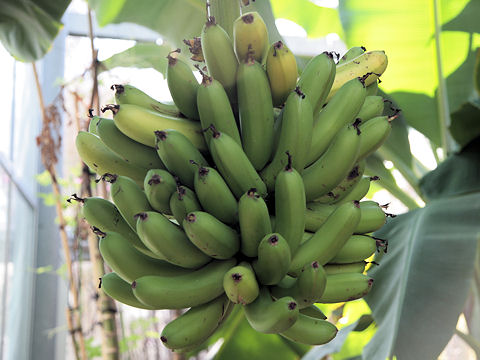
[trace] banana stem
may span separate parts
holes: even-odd
[[[210,0],[210,14],[215,17],[216,23],[220,25],[227,33],[233,41],[233,23],[240,15],[240,8],[238,0]]]

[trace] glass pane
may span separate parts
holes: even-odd
[[[3,324],[5,312],[4,301],[6,280],[8,261],[6,261],[6,254],[7,250],[6,247],[7,243],[8,225],[8,191],[10,184],[10,180],[6,173],[0,167],[0,341],[3,339],[4,323]],[[0,345],[0,351],[2,348]],[[1,352],[0,357],[2,356]]]

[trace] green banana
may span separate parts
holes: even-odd
[[[370,290],[373,283],[373,279],[361,273],[340,273],[327,276],[327,282],[325,290],[322,296],[318,301],[322,303],[333,303],[344,302],[358,299],[366,295]]]
[[[370,256],[374,254],[377,248],[375,239],[369,236],[361,235],[352,235],[347,241],[336,255],[328,263],[339,264],[352,263],[359,262],[370,257]]]
[[[149,203],[153,209],[159,212],[167,214],[172,214],[170,207],[170,201],[171,195],[175,192],[177,187],[175,179],[168,171],[161,169],[152,169],[147,172],[144,182],[144,191]]]
[[[325,320],[317,319],[300,313],[298,319],[292,327],[287,330],[280,333],[280,335],[292,341],[309,345],[319,345],[327,343],[335,337],[338,331],[335,325]]]
[[[280,282],[286,274],[290,265],[291,259],[291,255],[290,248],[283,236],[277,233],[267,234],[261,241],[258,246],[258,259],[254,260],[252,264],[258,279],[261,284],[268,285],[274,285]]]
[[[271,163],[264,168],[260,173],[262,178],[265,182],[269,191],[274,189],[277,174],[287,165],[288,159],[284,154],[288,151],[292,157],[292,165],[297,171],[301,173],[306,164],[309,153],[310,145],[312,141],[311,134],[312,134],[313,118],[312,108],[308,99],[301,91],[299,87],[296,91],[291,93],[288,97],[281,118],[281,128],[277,146]]]
[[[233,31],[234,49],[239,63],[241,63],[247,59],[247,54],[252,53],[255,60],[261,63],[265,54],[268,49],[268,34],[265,22],[258,12],[246,12],[233,23]]]
[[[291,91],[295,89],[298,75],[296,60],[294,55],[286,45],[281,41],[277,41],[270,46],[266,58],[266,70],[269,80],[272,97],[273,106],[279,106],[283,104],[289,95]]]
[[[208,163],[203,156],[191,142],[189,139],[180,132],[175,130],[167,130],[165,131],[155,131],[157,152],[170,173],[178,177],[181,183],[191,188],[194,188],[194,180],[196,169],[195,163],[204,166],[208,166]]]
[[[199,122],[181,118],[164,115],[154,111],[149,110],[140,106],[129,104],[124,104],[120,105],[106,105],[101,111],[111,110],[113,113],[113,119],[118,129],[127,136],[136,141],[145,145],[156,148],[156,138],[153,132],[169,129],[173,129],[180,132],[188,138],[196,148],[202,151],[208,150],[201,131],[201,126]]]
[[[361,219],[358,225],[355,230],[355,234],[363,234],[373,232],[379,229],[385,224],[386,220],[386,215],[381,206],[377,203],[373,201],[360,201],[361,211]]]
[[[297,277],[305,264],[316,261],[321,265],[328,263],[338,252],[353,233],[360,220],[360,207],[358,202],[353,202],[340,205],[332,213],[322,225],[309,240],[301,244],[295,255],[293,256],[291,265],[288,273]]]
[[[154,307],[144,304],[137,299],[134,295],[130,284],[124,280],[114,272],[112,272],[104,275],[101,279],[101,289],[110,297],[122,303],[136,308],[152,310],[155,309]]]
[[[255,300],[259,294],[259,286],[255,277],[255,274],[251,266],[248,262],[241,262],[240,264],[234,267],[225,273],[223,283],[224,289],[226,294],[232,303],[245,305],[249,304]]]
[[[364,159],[368,156],[376,151],[387,139],[391,132],[392,128],[390,122],[392,118],[385,116],[381,116],[373,118],[364,124],[360,124],[359,128],[361,132],[361,138],[360,147],[358,153],[358,159]]]
[[[164,169],[165,167],[154,150],[150,147],[144,145],[133,140],[126,136],[116,128],[113,120],[109,119],[100,119],[97,123],[97,131],[98,135],[104,144],[111,150],[127,162],[147,169],[154,168]]]
[[[315,202],[324,203],[334,203],[338,202],[346,196],[357,184],[362,178],[363,174],[365,170],[366,161],[361,161],[355,165],[344,179],[333,189],[326,194],[319,198],[314,200]]]
[[[109,120],[110,119],[102,118],[97,116],[93,116],[93,109],[90,109],[89,118],[90,119],[88,125],[88,132],[95,135],[99,136],[99,135],[97,131],[97,125],[99,121],[105,119],[105,120]]]
[[[167,348],[174,350],[181,349],[197,344],[201,343],[208,339],[216,330],[222,321],[226,314],[227,308],[230,307],[228,298],[223,295],[213,300],[200,306],[193,307],[166,325],[163,329],[161,333],[160,339]]]
[[[365,77],[365,86],[368,86],[373,83],[376,82],[379,77],[386,69],[388,62],[387,56],[384,51],[368,51],[352,60],[341,65],[337,66],[335,79],[327,99],[327,103],[332,98],[339,89],[347,82],[356,77]]]
[[[186,217],[188,213],[196,211],[202,210],[202,208],[195,193],[190,189],[184,186],[178,186],[176,191],[171,194],[169,205],[172,213],[175,219],[179,225],[183,228],[183,221]]]
[[[327,316],[315,305],[311,305],[300,310],[300,313],[307,316],[314,318],[323,320],[327,319]]]
[[[141,277],[135,280],[132,285],[134,295],[142,302],[160,309],[180,309],[202,305],[218,297],[224,293],[223,284],[224,275],[229,269],[235,265],[235,258],[223,261],[214,260],[205,266],[191,273],[174,277],[170,277],[151,275]]]
[[[279,298],[286,296],[292,296],[298,304],[299,310],[313,305],[321,297],[325,289],[327,278],[325,271],[321,265],[318,262],[314,261],[306,265],[300,272],[296,280],[292,285],[289,280],[285,285],[282,281],[278,285],[271,288],[272,293],[274,297]]]
[[[198,82],[189,65],[175,55],[181,52],[178,48],[167,55],[168,63],[166,72],[167,84],[172,98],[179,109],[186,117],[194,120],[198,120],[200,119],[198,111],[196,98],[197,94],[197,90],[199,86]]]
[[[126,238],[119,234],[114,232],[110,232],[100,239],[99,248],[102,257],[111,269],[123,279],[129,283],[133,282],[136,278],[147,275],[176,276],[185,274],[190,271],[173,265],[165,261],[151,258],[136,250]]]
[[[141,213],[137,215],[137,233],[144,244],[153,252],[164,256],[166,261],[172,264],[185,268],[193,269],[201,267],[212,259],[200,251],[192,244],[181,228],[169,220],[164,215],[152,211]]]
[[[267,192],[265,184],[260,177],[244,152],[240,145],[237,144],[234,139],[224,133],[218,132],[215,127],[211,127],[212,132],[212,136],[210,140],[209,145],[212,157],[219,171],[237,199],[241,197],[245,192],[254,187],[261,196],[266,196]]]
[[[183,227],[187,236],[196,247],[204,253],[215,259],[228,259],[238,252],[240,245],[240,240],[238,235],[235,231],[207,212],[200,211],[196,211],[188,214],[183,221]]]
[[[111,183],[110,193],[113,201],[125,220],[135,232],[137,222],[135,215],[139,213],[153,210],[144,192],[134,181],[127,177],[110,174],[106,174],[101,178]]]
[[[251,327],[257,331],[264,333],[279,333],[288,329],[296,322],[299,316],[299,310],[297,304],[292,297],[287,296],[274,301],[266,287],[261,287],[259,295],[255,301],[249,304],[244,307],[245,316]]]
[[[312,106],[314,114],[316,114],[320,111],[333,84],[336,72],[336,68],[332,53],[328,52],[324,52],[312,58],[307,64],[299,78],[297,86],[299,86],[306,95]]]
[[[382,115],[384,111],[385,101],[382,96],[375,96],[369,95],[371,96],[366,96],[364,103],[355,118],[360,118],[363,124],[369,120]]]
[[[277,176],[275,184],[275,210],[276,224],[275,231],[283,236],[289,245],[292,255],[294,255],[302,239],[305,226],[305,217],[297,215],[304,213],[306,208],[305,191],[301,175],[291,165],[292,158],[288,152],[288,162],[285,168]]]
[[[132,164],[127,162],[108,148],[97,135],[87,132],[81,131],[77,134],[76,141],[76,147],[80,157],[90,169],[100,175],[107,173],[111,173],[128,176],[137,182],[137,184],[143,184],[143,179],[148,169],[134,164]]]
[[[371,181],[379,179],[376,176],[372,177],[364,176],[349,192],[345,193],[343,197],[340,197],[336,203],[342,203],[355,200],[359,201],[363,199],[367,194],[370,188]]]
[[[349,49],[339,60],[337,64],[337,65],[341,65],[348,62],[365,53],[366,49],[365,47],[361,46],[357,46]]]
[[[263,198],[257,193],[255,189],[250,189],[245,194],[240,197],[238,204],[238,217],[241,239],[241,250],[244,255],[251,257],[256,257],[258,252],[258,247],[260,242],[265,235],[272,232],[272,227],[267,206]]]
[[[316,161],[328,148],[338,133],[343,128],[348,124],[353,123],[365,100],[366,94],[364,84],[362,78],[354,78],[345,84],[338,92],[317,115],[314,120],[311,144],[306,165],[309,165]]]
[[[228,35],[222,27],[216,23],[214,17],[209,17],[201,32],[201,42],[203,53],[208,71],[211,76],[222,84],[231,102],[236,104],[236,88],[235,79],[238,63],[233,47],[232,42]]]
[[[378,91],[378,85],[380,81],[381,80],[376,80],[378,81],[375,81],[366,87],[367,95],[368,96],[373,96],[377,95]]]
[[[310,166],[305,169],[302,175],[305,188],[305,196],[307,201],[313,200],[333,190],[349,173],[353,167],[356,161],[359,148],[361,143],[359,133],[355,123],[343,128],[336,137],[325,153],[316,161]]]
[[[201,205],[205,211],[211,214],[223,223],[230,224],[236,224],[238,221],[238,205],[236,199],[222,177],[214,168],[199,166],[197,171],[195,172],[194,185],[195,192]]]
[[[329,263],[323,266],[327,275],[339,274],[344,273],[363,273],[365,269],[367,263],[365,261],[361,261],[359,262],[343,264],[331,264]]]
[[[241,133],[243,148],[247,156],[256,170],[261,170],[270,158],[272,153],[274,130],[274,117],[272,101],[269,82],[265,72],[261,65],[253,59],[253,55],[249,55],[246,60],[241,62],[238,69],[236,79]]]
[[[175,104],[168,104],[160,102],[154,99],[139,89],[131,85],[125,85],[116,84],[111,86],[111,89],[115,91],[115,100],[116,104],[120,105],[127,104],[136,105],[161,114],[174,117],[179,117],[181,115],[179,110]]]
[[[202,83],[199,86],[196,99],[201,123],[202,129],[206,129],[213,124],[218,131],[225,133],[232,137],[240,146],[242,144],[239,131],[236,122],[234,114],[229,99],[225,90],[221,83],[216,79],[214,77],[208,76],[199,69],[203,77]],[[209,142],[209,135],[205,130],[204,135],[207,145]]]

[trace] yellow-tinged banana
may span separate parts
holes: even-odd
[[[175,219],[180,226],[183,227],[183,221],[186,217],[188,213],[196,211],[202,210],[202,208],[195,193],[190,189],[184,186],[178,186],[176,191],[171,194],[169,205],[172,213]]]
[[[227,297],[223,295],[209,302],[199,306],[193,307],[169,323],[163,328],[160,339],[166,347],[173,350],[185,348],[202,342],[208,339],[219,326],[226,314],[227,308],[231,306]]]
[[[161,255],[170,263],[184,268],[193,269],[199,268],[209,262],[212,258],[206,255],[193,245],[180,227],[172,222],[163,215],[156,212],[151,211],[137,214],[137,233],[144,244],[153,252]]]
[[[369,74],[365,80],[365,86],[368,86],[373,83],[376,82],[379,77],[386,69],[388,62],[387,56],[384,51],[368,51],[352,60],[341,65],[337,66],[335,79],[331,90],[327,98],[327,103],[336,92],[340,89],[342,85],[354,78],[359,77],[363,77]]]
[[[287,330],[280,333],[280,335],[290,340],[300,343],[310,345],[319,345],[324,344],[332,340],[336,335],[338,331],[335,325],[325,320],[314,318],[300,313],[298,319],[292,327]]]
[[[153,310],[156,308],[151,306],[144,304],[137,299],[134,295],[130,284],[124,280],[114,272],[106,274],[101,278],[101,288],[107,295],[116,300],[124,304],[141,309]]]
[[[216,23],[214,17],[209,17],[202,30],[201,37],[201,42],[203,53],[209,74],[215,79],[219,81],[223,86],[231,102],[236,104],[236,92],[235,79],[238,63],[233,47],[231,39],[222,27]]]
[[[194,120],[200,120],[196,100],[197,95],[197,91],[199,84],[189,65],[182,60],[177,56],[180,52],[180,48],[168,54],[167,58],[168,62],[166,73],[167,82],[170,93],[176,105],[182,113],[187,117]]]
[[[333,303],[344,302],[358,299],[366,295],[370,290],[374,280],[366,275],[359,273],[340,273],[327,276],[327,284],[324,292],[322,296],[318,301],[322,303]]]
[[[249,304],[255,300],[259,294],[259,287],[253,270],[250,264],[246,261],[242,262],[225,273],[223,284],[225,292],[232,303],[244,305]]]
[[[255,60],[261,63],[265,54],[268,49],[268,34],[265,22],[258,12],[246,12],[236,20],[233,25],[233,31],[234,49],[239,63],[241,63],[247,59],[247,53],[253,53]]]
[[[324,265],[324,268],[327,275],[330,275],[344,273],[363,273],[367,264],[365,261],[360,261],[355,263],[339,264],[332,264],[328,263]]]
[[[190,212],[183,221],[183,227],[187,236],[196,247],[204,253],[213,258],[218,259],[229,259],[238,252],[240,245],[240,240],[238,235],[235,230],[226,225],[209,213],[201,211]]]
[[[288,47],[281,41],[277,41],[271,45],[268,51],[266,59],[266,68],[271,90],[273,105],[275,106],[279,106],[283,104],[292,90],[294,90],[296,85],[298,74],[297,66],[295,57]]]
[[[274,285],[280,282],[286,274],[290,265],[291,259],[291,253],[290,248],[283,236],[277,233],[269,234],[264,237],[258,246],[258,259],[254,260],[252,264],[260,283],[264,285]]]
[[[301,244],[293,258],[288,273],[297,277],[305,264],[316,261],[321,265],[328,263],[338,252],[343,246],[353,233],[361,218],[359,202],[352,202],[343,204],[337,207],[310,239]]]
[[[352,263],[359,262],[370,257],[370,256],[374,254],[377,248],[377,244],[375,239],[369,236],[361,235],[352,235],[347,241],[344,245],[334,257],[328,263],[339,264]]]
[[[171,195],[175,192],[177,187],[175,179],[168,171],[161,169],[150,169],[147,174],[144,181],[144,191],[149,203],[153,209],[159,212],[167,214],[172,214],[170,207],[170,201]]]
[[[390,121],[393,120],[391,117],[385,116],[380,116],[372,119],[365,123],[360,125],[359,128],[361,132],[361,138],[360,147],[358,152],[358,156],[359,160],[364,159],[377,150],[387,139],[391,132],[392,127]]]
[[[366,48],[362,46],[357,46],[349,49],[348,50],[339,60],[337,64],[337,65],[341,65],[352,60],[366,52]]]
[[[169,129],[173,129],[179,131],[189,139],[195,147],[201,151],[208,150],[201,131],[201,126],[199,122],[181,118],[164,115],[147,109],[137,105],[127,104],[121,105],[110,105],[103,108],[102,111],[111,110],[114,115],[113,119],[118,129],[127,136],[136,141],[145,145],[155,148],[156,144],[156,138],[154,132]]]
[[[152,275],[144,276],[137,279],[132,283],[133,293],[141,302],[160,309],[180,309],[202,305],[218,297],[224,293],[223,284],[224,275],[229,269],[235,265],[235,258],[223,261],[214,260],[196,271],[175,277],[168,277]]]

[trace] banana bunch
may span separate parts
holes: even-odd
[[[364,176],[365,158],[376,150],[389,136],[392,117],[384,116],[384,99],[376,94],[377,80],[387,66],[385,52],[353,48],[336,64],[332,53],[325,52],[313,58],[299,76],[294,55],[281,40],[270,45],[265,24],[258,12],[244,13],[234,24],[233,39],[209,16],[200,36],[205,67],[197,66],[203,80],[199,84],[191,68],[175,50],[168,55],[167,80],[174,104],[162,104],[131,85],[114,85],[116,104],[103,107],[113,112],[113,120],[93,116],[88,131],[79,133],[76,140],[78,152],[90,169],[110,184],[112,201],[94,197],[83,199],[83,216],[101,238],[99,244],[101,255],[112,271],[103,277],[101,287],[111,297],[130,306],[146,309],[189,309],[164,328],[160,338],[166,347],[178,351],[193,349],[209,338],[236,307],[241,307],[252,328],[260,332],[280,335],[293,341],[311,345],[328,343],[338,332],[314,304],[344,302],[360,298],[370,291],[373,279],[364,274],[366,260],[381,248],[386,248],[386,241],[368,235],[385,224],[386,215],[381,206],[372,201],[360,201],[367,193],[374,178]]]

